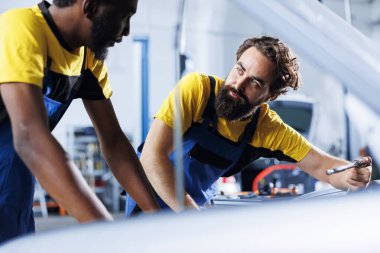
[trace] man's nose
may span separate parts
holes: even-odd
[[[235,84],[235,88],[242,91],[246,91],[245,90],[247,83],[247,76],[246,78],[243,74],[243,76],[238,77]]]
[[[125,24],[122,31],[122,36],[128,36],[130,32],[130,24],[128,19]]]

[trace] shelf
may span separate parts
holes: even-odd
[[[119,192],[114,189],[121,188],[118,183],[114,178],[101,153],[99,141],[93,127],[78,127],[72,126],[67,129],[67,136],[68,138],[66,150],[71,158],[80,170],[84,178],[92,189],[106,206],[112,206],[112,211],[119,211],[119,203],[120,199]],[[112,200],[110,204],[110,199]]]

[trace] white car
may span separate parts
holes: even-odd
[[[372,186],[361,192],[354,193],[334,192],[311,195],[309,199],[294,200],[269,203],[264,205],[247,205],[243,207],[208,209],[204,211],[190,211],[179,214],[165,213],[142,216],[123,222],[102,222],[84,225],[77,227],[47,232],[21,238],[9,242],[0,247],[0,253],[60,253],[77,252],[100,253],[110,252],[115,253],[123,252],[154,253],[205,253],[216,252],[220,253],[229,252],[287,252],[292,253],[319,252],[324,253],[331,252],[335,253],[380,252],[377,232],[380,227],[380,204],[379,200],[380,182],[372,182]]]

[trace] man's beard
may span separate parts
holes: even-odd
[[[103,61],[105,60],[108,54],[108,50],[107,45],[109,42],[109,38],[110,38],[108,29],[109,31],[110,27],[109,22],[110,18],[105,15],[103,15],[98,17],[94,17],[92,31],[92,41],[90,46],[89,44],[89,47],[94,53],[96,59]]]
[[[218,117],[223,118],[229,121],[234,121],[243,119],[249,116],[253,113],[255,106],[249,103],[248,98],[241,91],[229,86],[223,84],[216,97],[215,106]],[[232,92],[240,96],[240,98],[233,98],[228,92]]]

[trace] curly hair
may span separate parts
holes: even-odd
[[[259,38],[252,38],[245,40],[239,48],[236,53],[236,59],[238,60],[245,51],[250,48],[254,47],[267,57],[277,68],[277,75],[273,82],[270,86],[270,91],[272,95],[272,99],[276,98],[280,95],[287,93],[289,89],[297,90],[302,84],[299,72],[299,65],[297,59],[292,54],[288,46],[283,43],[279,39],[266,36],[263,36]]]

